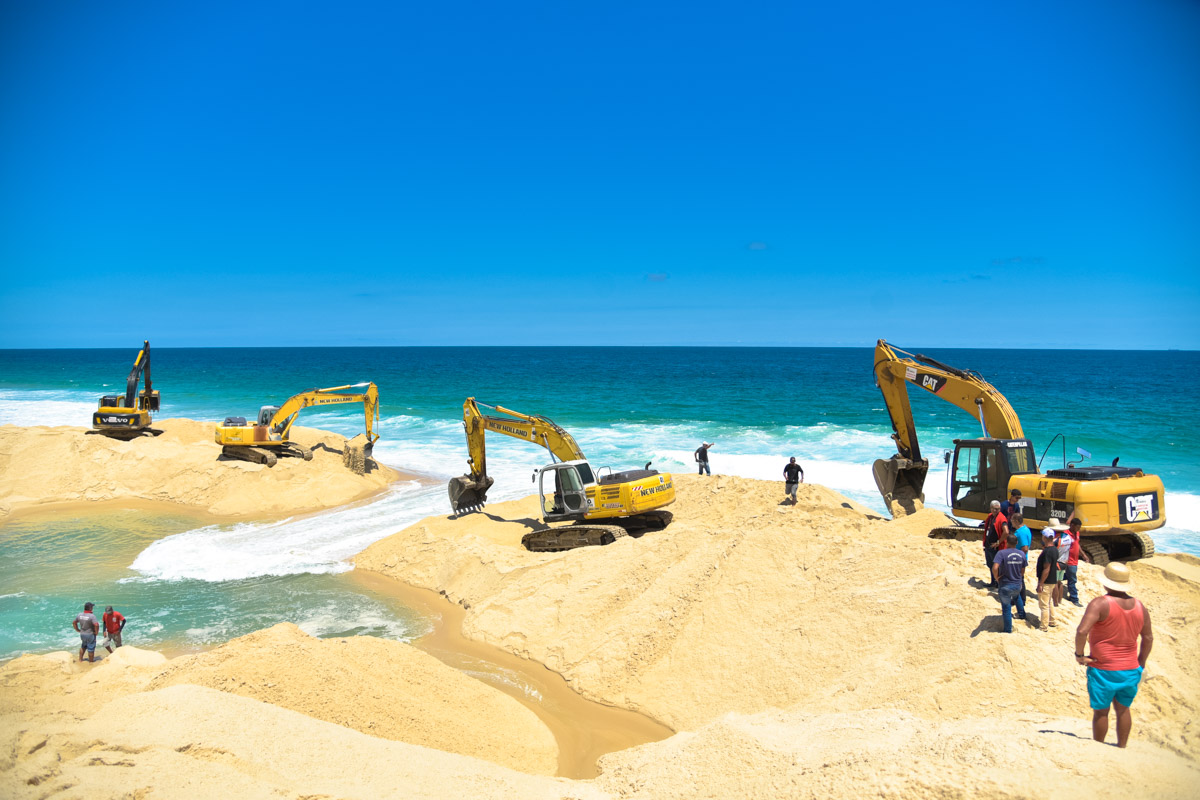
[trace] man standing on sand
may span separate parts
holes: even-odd
[[[1054,618],[1052,597],[1054,589],[1058,582],[1057,573],[1057,564],[1058,554],[1057,549],[1053,544],[1055,536],[1054,532],[1048,529],[1042,532],[1043,542],[1043,547],[1037,561],[1036,569],[1037,575],[1037,596],[1040,613],[1040,628],[1044,633],[1050,627],[1057,626]]]
[[[1012,633],[1013,625],[1012,605],[1016,604],[1020,620],[1026,619],[1024,600],[1024,571],[1027,564],[1027,557],[1024,551],[1014,546],[1009,546],[996,554],[992,567],[994,580],[999,584],[998,599],[1001,604],[1005,633]]]
[[[1000,510],[1000,502],[993,500],[990,504],[991,512],[983,524],[985,532],[983,541],[986,564],[991,581],[990,588],[998,587],[994,577],[993,561],[998,551],[1003,548],[1003,543],[1007,536],[1007,520]]]
[[[106,641],[112,643],[105,645],[108,652],[113,653],[113,646],[120,648],[122,645],[122,632],[126,622],[126,618],[118,612],[114,611],[113,606],[107,606],[105,613],[103,615],[102,620],[107,637]]]
[[[798,485],[804,481],[804,475],[802,467],[797,463],[795,457],[791,457],[789,463],[784,467],[783,472],[785,479],[785,492],[794,506],[798,501]]]
[[[84,611],[75,617],[72,624],[74,629],[81,635],[81,645],[79,653],[79,661],[82,662],[85,650],[87,651],[90,663],[95,661],[94,655],[97,635],[99,628],[99,622],[91,611],[95,605],[91,602],[85,602]]]
[[[1106,594],[1093,599],[1088,605],[1076,633],[1074,651],[1077,662],[1087,667],[1087,681],[1090,705],[1093,710],[1093,739],[1104,743],[1108,731],[1110,704],[1115,706],[1117,722],[1117,746],[1126,748],[1132,725],[1130,706],[1136,696],[1153,643],[1153,637],[1149,612],[1140,601],[1128,595],[1132,585],[1130,570],[1125,564],[1114,562],[1108,564],[1099,580],[1106,590]],[[1085,642],[1090,646],[1090,655],[1084,652]],[[1140,636],[1140,647],[1135,645]]]
[[[1074,537],[1066,525],[1062,525],[1057,519],[1051,517],[1050,522],[1056,533],[1055,545],[1058,551],[1058,583],[1055,587],[1053,600],[1056,607],[1063,601],[1066,565],[1069,557],[1070,548],[1074,542]]]
[[[1090,563],[1091,559],[1081,548],[1080,538],[1082,522],[1072,514],[1068,519],[1069,531],[1072,540],[1068,550],[1065,572],[1065,593],[1068,600],[1078,607],[1083,606],[1078,597],[1077,579],[1078,565],[1080,558]]]
[[[699,468],[698,474],[707,474],[711,477],[711,473],[709,465],[708,451],[715,443],[702,442],[702,445],[694,452],[694,459],[698,462]]]
[[[1020,502],[1023,493],[1018,489],[1013,489],[1010,494],[1010,498],[1001,504],[1001,511],[1010,521],[1015,514],[1022,513]]]

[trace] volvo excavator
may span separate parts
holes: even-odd
[[[375,383],[360,383],[349,385],[308,390],[292,396],[281,406],[262,406],[256,423],[248,423],[244,417],[226,417],[223,424],[215,426],[215,442],[223,446],[222,454],[226,457],[274,466],[279,456],[297,456],[309,462],[313,456],[312,451],[290,440],[290,431],[301,410],[309,407],[351,403],[363,403],[365,419],[365,443],[361,448],[361,459],[365,469],[365,459],[370,457],[374,443],[380,436],[373,431],[379,420],[378,388]],[[351,459],[346,459],[349,466],[355,467]]]
[[[929,357],[900,350],[880,339],[874,353],[874,375],[890,416],[898,454],[875,462],[872,470],[878,487],[894,517],[914,512],[924,502],[923,485],[930,466],[920,451],[907,388],[910,383],[970,413],[981,423],[983,438],[955,440],[950,476],[950,504],[955,516],[985,520],[993,500],[1005,501],[1013,489],[1020,489],[1022,514],[1030,529],[1042,529],[1052,517],[1064,521],[1073,513],[1082,523],[1081,547],[1096,564],[1150,557],[1154,552],[1154,544],[1147,532],[1165,524],[1164,489],[1160,478],[1135,467],[1103,466],[1070,466],[1040,473],[1031,440],[1025,438],[1017,414],[1004,396],[976,372],[951,367]],[[934,536],[954,536],[965,528],[933,531]]]
[[[160,432],[150,428],[151,413],[160,410],[160,393],[152,388],[149,341],[145,339],[143,347],[139,352],[127,379],[126,391],[123,397],[119,395],[105,395],[100,398],[98,408],[92,417],[92,430],[113,438],[130,439],[146,433],[154,434]],[[139,392],[138,387],[144,374],[145,388]]]
[[[637,537],[651,530],[662,530],[671,520],[671,513],[659,510],[676,500],[672,475],[648,468],[596,474],[571,434],[544,416],[523,414],[503,407],[479,403],[472,397],[464,401],[463,420],[468,444],[470,473],[450,480],[448,490],[451,506],[456,515],[482,509],[494,479],[486,473],[485,433],[491,431],[545,447],[551,455],[552,463],[534,472],[533,480],[538,484],[542,521],[548,525],[523,537],[522,544],[531,551],[558,551],[593,545],[607,545],[626,535]],[[506,416],[483,415],[480,406]],[[574,523],[550,528],[552,522]]]

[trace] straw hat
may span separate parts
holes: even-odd
[[[1107,588],[1116,591],[1128,593],[1132,588],[1132,581],[1130,569],[1127,565],[1119,562],[1110,562],[1105,568],[1103,573],[1099,578],[1099,582]]]
[[[1067,526],[1061,523],[1060,519],[1054,517],[1050,517],[1044,529],[1048,530],[1063,531],[1068,530]]]

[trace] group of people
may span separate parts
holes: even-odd
[[[76,615],[72,623],[73,628],[81,636],[81,644],[79,652],[79,662],[83,661],[85,652],[87,653],[89,662],[95,662],[95,650],[98,644],[112,653],[114,647],[122,646],[122,632],[126,624],[126,618],[111,606],[107,606],[101,620],[97,620],[93,612],[94,604],[86,601],[83,611]],[[102,628],[105,633],[105,638],[98,642],[97,638]]]
[[[783,471],[785,486],[785,503],[789,500],[794,506],[798,501],[798,485],[804,482],[804,473],[802,468],[795,457],[791,457],[788,463],[784,466]],[[716,444],[704,441],[694,453],[694,458],[698,465],[698,475],[711,475],[708,451]]]
[[[1153,642],[1150,614],[1141,602],[1129,594],[1133,582],[1128,566],[1115,562],[1108,564],[1099,580],[1107,593],[1090,601],[1076,631],[1074,651],[1076,662],[1086,667],[1089,700],[1093,713],[1093,736],[1096,741],[1104,742],[1109,728],[1110,709],[1115,709],[1118,747],[1126,747],[1132,726],[1130,706],[1136,696]],[[1020,510],[1021,491],[1015,489],[1007,502],[993,501],[984,525],[984,549],[992,586],[997,589],[1005,633],[1013,632],[1013,608],[1018,619],[1026,619],[1024,602],[1025,574],[1032,536]],[[1079,560],[1091,561],[1080,545],[1081,522],[1072,512],[1065,526],[1052,517],[1042,532],[1042,547],[1035,566],[1036,590],[1040,614],[1039,627],[1043,632],[1057,625],[1053,609],[1065,598],[1079,607],[1077,576]]]

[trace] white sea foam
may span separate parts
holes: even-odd
[[[400,485],[370,504],[280,522],[208,527],[161,539],[141,553],[132,566],[143,579],[225,581],[268,575],[341,572],[350,568],[349,558],[370,544],[426,516],[449,514],[444,481],[466,471],[466,447],[461,422],[396,415],[384,418],[375,454],[381,462],[418,473],[430,480]],[[667,425],[625,424],[579,427],[572,431],[594,466],[621,469],[642,466],[647,460],[663,471],[694,473],[693,451],[702,439],[717,442],[710,455],[714,473],[766,480],[779,480],[788,456],[796,455],[804,468],[806,481],[827,486],[880,513],[885,511],[871,476],[870,463],[894,451],[888,434],[826,424],[717,432],[716,427],[700,423],[676,423]],[[547,453],[526,443],[497,436],[487,439],[489,472],[497,480],[488,498],[495,502],[523,497],[534,491],[531,474],[549,461]],[[1200,552],[1200,496],[1169,491],[1166,500],[1169,525],[1154,534],[1162,549]],[[926,484],[928,506],[945,510],[945,468],[937,454],[952,443],[930,436],[926,454],[934,464]],[[320,425],[350,436],[362,428],[361,416],[345,412],[321,415]]]

